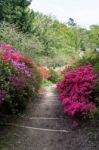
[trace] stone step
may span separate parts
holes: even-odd
[[[40,117],[36,117],[26,118],[24,117],[19,119],[17,120],[19,121],[15,120],[17,121],[13,123],[16,124],[17,124],[21,126],[24,126],[36,128],[48,129],[55,130],[69,130],[70,128],[69,120],[66,119],[68,118],[57,118],[59,117],[55,118],[48,118]],[[10,124],[10,121],[9,122]]]

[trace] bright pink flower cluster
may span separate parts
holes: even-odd
[[[31,58],[28,58],[28,56],[26,56],[12,47],[11,45],[7,44],[0,44],[0,111],[7,112],[13,114],[21,113],[26,107],[30,99],[32,100],[35,96],[37,96],[42,83],[42,77],[36,65],[32,62]]]
[[[4,61],[10,61],[11,63],[16,69],[18,71],[22,74],[27,77],[32,77],[32,73],[29,71],[27,66],[24,62],[23,60],[24,58],[21,54],[21,53],[15,50],[11,45],[7,44],[1,44],[0,47],[0,49],[4,51],[5,53],[2,57],[1,59]]]
[[[71,116],[77,116],[86,117],[90,111],[96,108],[95,103],[93,103],[93,99],[92,95],[95,89],[94,86],[95,81],[96,83],[96,77],[97,75],[93,72],[92,67],[93,66],[87,65],[86,66],[82,66],[78,68],[71,71],[65,76],[63,81],[57,84],[57,88],[59,92],[59,99],[61,102],[64,108],[64,112]]]
[[[10,62],[10,63],[13,67],[17,73],[18,74],[12,74],[8,79],[11,84],[16,89],[14,90],[21,91],[27,88],[26,82],[27,78],[29,83],[30,82],[28,86],[29,89],[31,86],[31,90],[34,94],[35,90],[35,88],[33,84],[32,86],[32,81],[33,75],[32,71],[33,67],[32,70],[25,62],[27,58],[23,57],[25,56],[23,55],[19,52],[14,49],[10,44],[0,44],[0,51],[2,52],[0,56],[0,61],[4,62],[7,63],[5,62]],[[1,84],[0,86],[0,104],[3,103],[4,99],[5,99],[6,95],[7,92],[3,90],[2,89]],[[3,74],[1,77],[2,79]],[[32,62],[31,64],[33,65]]]
[[[6,53],[4,54],[6,55],[2,56],[2,60],[5,61],[13,61],[17,62],[21,61],[22,57],[22,55],[18,52],[17,52],[13,49],[11,45],[7,44],[1,44],[0,46],[0,50],[1,49]]]

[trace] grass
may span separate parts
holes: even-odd
[[[44,80],[43,86],[52,86],[54,84],[52,82],[48,80]]]

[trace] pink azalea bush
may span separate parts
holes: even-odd
[[[39,89],[41,84],[42,80],[40,73],[38,72],[38,68],[33,64],[31,60],[26,57],[19,52],[14,49],[11,45],[5,44],[1,44],[0,47],[0,108],[6,109],[9,112],[13,113],[17,113],[21,111],[26,107],[27,103],[31,97],[37,95]]]
[[[57,84],[57,88],[59,92],[59,100],[61,101],[62,105],[64,108],[64,112],[71,116],[75,116],[84,117],[88,116],[88,115],[92,110],[96,108],[96,106],[93,99],[93,94],[95,90],[94,84],[96,81],[96,77],[98,76],[94,73],[91,65],[85,65],[71,71],[65,75],[64,80]]]

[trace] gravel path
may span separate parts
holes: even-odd
[[[65,115],[62,108],[60,103],[58,100],[58,96],[54,86],[50,86],[52,87],[46,87],[42,93],[41,93],[39,98],[30,103],[25,114],[20,116],[17,118],[9,118],[9,115],[8,118],[8,122],[4,124],[6,125],[4,126],[0,125],[0,150],[99,150],[99,145],[97,142],[97,138],[99,138],[97,134],[99,132],[99,128],[98,128],[94,131],[93,132],[93,127],[89,125],[88,124],[86,128],[86,124],[76,129],[71,129],[72,120]]]

